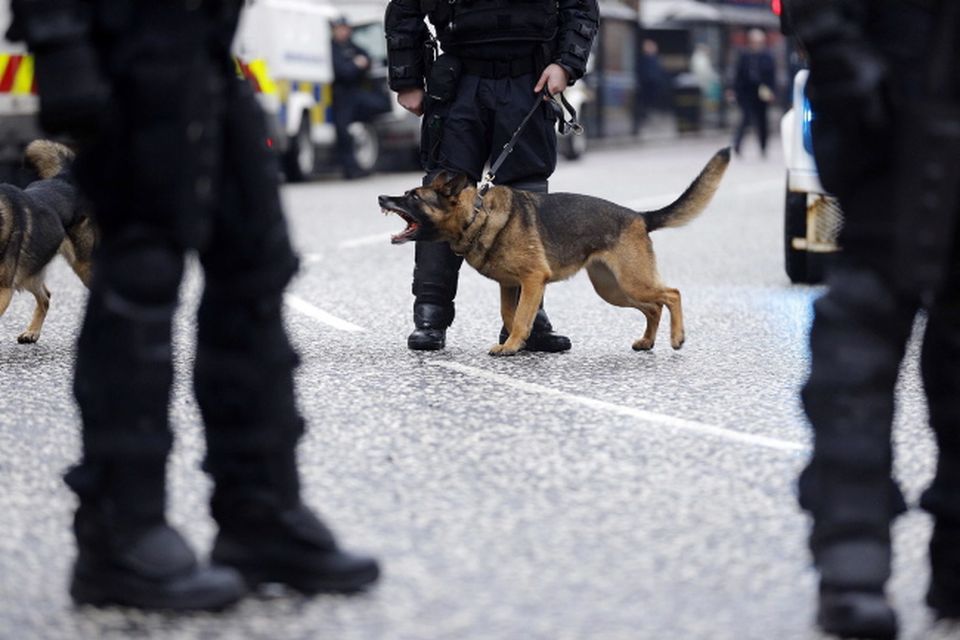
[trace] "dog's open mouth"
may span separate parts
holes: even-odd
[[[406,222],[407,226],[401,233],[391,236],[391,244],[402,244],[414,239],[415,234],[420,230],[420,224],[411,216],[405,212],[397,209],[383,207],[381,210],[386,215],[393,213],[399,216]]]

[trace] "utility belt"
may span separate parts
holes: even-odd
[[[537,61],[532,57],[504,61],[468,59],[461,59],[461,67],[464,74],[490,79],[514,78],[530,74],[539,73]]]

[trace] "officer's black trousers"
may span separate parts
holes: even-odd
[[[493,163],[529,111],[540,98],[532,92],[538,77],[528,74],[513,78],[508,77],[495,79],[466,75],[461,78],[456,97],[448,104],[428,103],[424,119],[421,156],[427,175],[423,184],[429,184],[440,171],[465,174],[478,183],[482,177],[485,165]],[[497,174],[496,183],[532,191],[547,192],[548,180],[556,168],[557,148],[554,116],[546,104],[529,122],[518,140],[514,149]],[[451,309],[451,316],[462,258],[455,255],[446,243],[418,242],[416,248],[413,288],[416,304],[428,303]]]
[[[161,468],[172,443],[168,414],[174,357],[170,331],[187,254],[198,254],[206,281],[198,315],[194,389],[206,425],[207,467],[221,491],[244,484],[243,473],[259,474],[257,462],[283,460],[292,465],[292,453],[303,426],[294,404],[292,372],[297,360],[281,324],[282,291],[297,267],[278,197],[277,168],[267,149],[263,116],[248,85],[236,78],[229,53],[231,25],[213,21],[205,12],[174,4],[133,10],[135,17],[125,30],[100,45],[116,96],[115,114],[98,140],[82,147],[76,163],[77,180],[92,204],[101,234],[88,306],[78,345],[75,391],[83,419],[83,460],[67,479],[85,500],[116,497],[119,483],[148,482],[134,474],[111,473],[140,463]],[[141,487],[140,498],[154,497],[162,502],[162,488]],[[295,472],[278,474],[295,490]],[[163,484],[162,473],[151,475],[152,485]]]
[[[894,396],[900,365],[922,303],[916,293],[898,290],[895,264],[896,224],[888,201],[893,176],[882,172],[841,199],[847,221],[841,240],[843,253],[828,279],[829,292],[816,302],[811,337],[812,362],[809,379],[803,390],[803,402],[815,433],[814,454],[800,481],[800,503],[815,516],[811,542],[814,555],[831,545],[853,540],[873,539],[888,544],[890,521],[905,508],[901,493],[892,478],[891,430],[894,413]],[[960,523],[960,234],[953,242],[951,274],[941,293],[926,310],[921,362],[922,377],[929,404],[930,422],[939,444],[939,461],[935,480],[923,496],[922,505],[937,517]]]

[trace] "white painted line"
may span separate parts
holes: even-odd
[[[362,327],[336,317],[311,304],[305,300],[293,294],[287,293],[284,297],[286,304],[293,309],[309,317],[319,321],[331,327],[342,331],[354,333],[365,331]]]
[[[390,244],[391,235],[387,233],[378,234],[361,237],[355,239],[343,241],[337,245],[339,249],[347,249],[358,248],[378,244]]]
[[[537,384],[522,381],[500,374],[450,361],[436,361],[429,364],[531,393],[556,397],[566,401],[596,409],[633,417],[644,421],[656,423],[679,430],[703,434],[745,444],[783,451],[796,452],[805,452],[809,448],[801,443],[764,436],[740,432],[730,429],[665,415],[564,392]]]
[[[302,255],[301,262],[304,264],[314,264],[323,261],[323,255],[319,253],[307,253]]]
[[[717,196],[734,195],[748,195],[762,192],[785,186],[785,181],[782,177],[775,180],[743,184],[727,187],[722,184],[717,192]],[[654,210],[666,206],[678,198],[681,192],[640,198],[629,201],[624,206],[636,210]]]

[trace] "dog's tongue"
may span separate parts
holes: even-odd
[[[418,230],[419,226],[416,222],[408,222],[406,228],[399,234],[392,236],[391,241],[394,244],[401,244],[407,242],[414,233]]]

